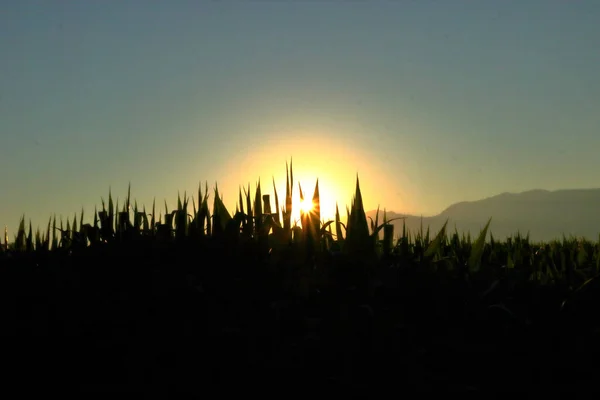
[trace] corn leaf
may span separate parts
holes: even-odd
[[[432,242],[428,245],[426,250],[423,256],[426,258],[430,258],[440,250],[442,242],[445,236],[447,223],[448,223],[448,218]]]
[[[485,245],[485,241],[488,229],[491,222],[491,217],[479,235],[472,247],[471,252],[468,263],[469,272],[474,273],[479,271],[481,266],[481,259]]]

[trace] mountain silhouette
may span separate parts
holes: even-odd
[[[460,234],[470,232],[472,237],[478,235],[491,216],[492,220],[489,228],[495,239],[503,240],[519,232],[524,235],[529,234],[530,240],[535,242],[555,240],[573,236],[595,241],[599,240],[600,228],[600,189],[575,189],[550,191],[537,189],[519,193],[504,193],[477,201],[461,202],[453,204],[436,216],[425,217],[387,212],[387,219],[405,216],[406,228],[414,233],[419,232],[422,222],[424,231],[429,227],[432,235],[438,231],[448,219],[447,231],[452,234],[456,228]],[[403,220],[392,221],[395,226],[395,234],[401,234]],[[365,213],[374,219],[377,211],[373,210]],[[380,209],[380,221],[383,214]]]

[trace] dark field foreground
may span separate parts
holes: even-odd
[[[288,260],[259,260],[248,253],[217,259],[187,251],[146,251],[142,252],[112,253],[92,249],[83,255],[4,259],[0,265],[3,386],[6,391],[57,393],[71,391],[162,394],[182,392],[200,396],[219,392],[286,396],[297,393],[366,394],[440,391],[521,392],[543,393],[597,391],[599,335],[595,334],[595,288],[588,290],[585,300],[574,299],[567,310],[560,312],[561,290],[523,284],[511,286],[502,279],[484,296],[457,281],[445,281],[410,264],[383,262],[367,266],[331,256],[316,261],[316,270]]]

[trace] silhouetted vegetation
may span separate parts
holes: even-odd
[[[111,193],[91,224],[84,223],[83,214],[65,225],[51,219],[45,233],[26,231],[24,218],[11,249],[6,242],[0,254],[2,329],[10,380],[46,390],[126,391],[207,393],[259,389],[261,393],[329,389],[337,393],[365,394],[384,389],[400,393],[415,390],[543,391],[570,390],[594,391],[592,358],[598,347],[598,273],[600,269],[600,244],[574,240],[535,245],[519,234],[504,242],[485,241],[490,222],[476,239],[446,232],[446,225],[433,236],[428,231],[403,232],[394,240],[394,230],[384,211],[382,221],[366,219],[358,180],[345,225],[337,214],[334,221],[321,222],[318,181],[313,196],[313,211],[301,214],[301,225],[291,224],[293,175],[291,164],[287,176],[285,203],[280,209],[278,195],[274,192],[275,211],[271,212],[271,200],[258,184],[253,198],[249,188],[240,193],[236,213],[231,216],[215,189],[211,212],[207,187],[189,202],[185,193],[175,209],[158,217],[154,204],[150,213],[131,204],[129,192],[122,209],[114,205]]]

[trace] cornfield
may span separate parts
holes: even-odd
[[[282,207],[273,181],[273,210],[270,194],[263,194],[259,180],[253,195],[249,186],[240,190],[235,213],[228,212],[216,187],[211,201],[207,184],[199,186],[197,197],[178,196],[177,207],[158,212],[155,202],[149,212],[132,200],[130,188],[121,208],[110,192],[90,223],[85,223],[83,210],[65,223],[52,218],[43,232],[34,232],[22,217],[14,242],[9,245],[7,231],[0,252],[0,269],[6,321],[17,321],[3,331],[9,337],[59,337],[72,354],[77,353],[69,339],[79,338],[78,346],[94,348],[98,365],[109,365],[98,342],[114,340],[105,353],[118,358],[125,349],[118,344],[135,335],[159,342],[167,336],[172,343],[153,344],[154,350],[137,349],[120,376],[129,374],[128,384],[146,382],[149,378],[139,370],[144,363],[152,363],[163,381],[186,391],[202,391],[187,374],[199,374],[200,368],[192,358],[215,346],[229,354],[205,358],[212,371],[228,371],[238,378],[249,375],[247,368],[265,370],[305,371],[312,381],[365,390],[373,386],[373,371],[392,380],[399,369],[404,382],[422,386],[481,389],[495,385],[498,379],[487,377],[493,369],[516,387],[526,383],[549,389],[552,379],[548,372],[575,360],[573,354],[594,351],[598,347],[597,278],[600,268],[600,244],[571,238],[547,243],[533,243],[519,234],[499,243],[490,232],[491,218],[476,238],[448,231],[446,226],[432,235],[428,230],[395,232],[384,211],[373,220],[366,218],[358,178],[355,193],[343,223],[337,206],[335,220],[321,220],[318,179],[312,196],[313,210],[301,213],[300,226],[292,220],[293,169],[286,165],[286,192]],[[47,340],[26,344],[37,359],[49,360]],[[303,361],[293,365],[281,353],[301,346]],[[459,355],[470,367],[459,372],[447,363]],[[238,360],[241,353],[253,354],[237,365],[222,364],[227,357]],[[562,370],[561,377],[579,382],[581,373]],[[166,354],[166,361],[148,361],[148,353]],[[401,366],[385,354],[392,354],[414,364]],[[109,380],[107,368],[95,374]],[[50,360],[37,368],[52,368]],[[389,370],[384,363],[394,363],[396,369]],[[483,361],[474,354],[490,354]],[[93,345],[80,338],[93,337]],[[186,361],[173,361],[174,353]],[[301,200],[306,195],[298,184]],[[91,378],[79,378],[91,385]],[[211,376],[213,382],[225,377]]]

